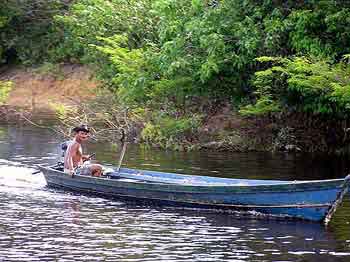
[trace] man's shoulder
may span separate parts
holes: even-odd
[[[80,143],[76,142],[78,141],[73,140],[70,145],[71,149],[74,150],[79,149],[81,147]]]

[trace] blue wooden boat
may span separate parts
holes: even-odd
[[[342,179],[302,181],[258,180],[220,178],[205,176],[195,176],[179,174],[122,168],[117,171],[109,172],[105,177],[95,177],[80,175],[70,176],[62,172],[62,167],[56,166],[47,167],[39,166],[46,179],[48,186],[68,189],[82,192],[95,193],[100,195],[121,198],[135,199],[166,204],[195,207],[214,208],[212,209],[246,211],[256,214],[263,214],[281,217],[288,217],[328,223],[349,187],[350,181],[350,175]]]

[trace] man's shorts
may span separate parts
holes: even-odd
[[[80,166],[79,166],[74,169],[74,174],[81,175],[92,175],[92,171],[90,167],[89,168],[89,164],[84,164]],[[68,174],[72,174],[72,171],[68,169],[64,168],[64,173]]]
[[[101,165],[97,164],[92,164],[87,161],[83,164],[84,165],[79,166],[74,169],[74,174],[79,175],[83,175],[90,176],[94,175],[92,173],[93,169],[97,169],[92,167],[97,165],[101,167],[101,171],[102,170],[105,168]],[[64,169],[64,173],[71,174],[70,170],[66,169]]]
[[[92,169],[91,169],[89,164],[83,164],[83,165],[76,168],[75,170],[75,174],[79,175],[83,175],[90,176],[92,175]]]

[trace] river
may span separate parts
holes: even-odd
[[[0,261],[133,261],[137,262],[150,261],[237,261],[334,261],[341,262],[350,261],[350,198],[348,194],[328,227],[317,223],[298,221],[287,221],[246,216],[239,214],[229,214],[203,210],[146,206],[48,188],[42,174],[33,175],[33,165],[55,163],[59,158],[61,138],[48,130],[29,127],[1,126],[0,132]],[[129,144],[123,164],[129,167],[200,175],[272,179],[311,179],[344,177],[349,171],[350,160],[338,157],[287,154],[255,153],[172,152],[152,149]],[[97,161],[117,165],[120,149],[116,146],[97,143],[90,143],[83,149],[96,154]]]

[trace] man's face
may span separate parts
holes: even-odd
[[[84,141],[88,139],[89,137],[89,133],[83,131],[79,131],[77,134],[78,138],[82,141]]]

